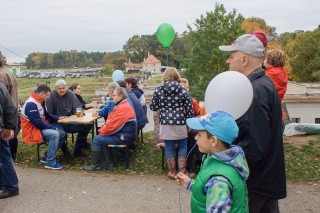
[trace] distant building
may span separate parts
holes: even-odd
[[[126,71],[129,73],[139,73],[141,71],[142,65],[139,63],[131,63],[129,60],[129,63],[125,63]]]
[[[296,123],[315,123],[320,124],[320,83],[298,83],[288,82],[287,92],[286,93],[283,101],[286,105],[287,110],[290,118],[290,121]]]
[[[21,73],[20,66],[22,65],[20,64],[8,63],[10,64],[6,64],[6,65],[9,69],[11,73],[15,76],[22,74]]]
[[[145,72],[149,71],[153,74],[156,73],[160,73],[161,71],[161,64],[160,60],[159,60],[152,54],[148,54],[147,60],[146,58],[142,63],[141,62],[142,67],[141,71]]]

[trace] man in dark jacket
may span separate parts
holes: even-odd
[[[18,87],[17,86],[17,82],[15,78],[8,68],[4,65],[4,58],[1,52],[0,53],[0,82],[4,84],[6,87],[12,99],[12,100],[16,107],[18,107],[19,103],[18,102],[18,96],[17,91]],[[10,141],[9,139],[10,151],[10,152],[14,161],[16,160],[16,155],[18,146],[18,142],[17,135],[19,134],[20,130],[20,123],[18,120],[18,124],[17,127],[14,131],[14,139],[13,137]]]
[[[50,98],[46,102],[48,112],[53,115],[60,116],[70,116],[76,114],[76,108],[83,107],[73,92],[67,89],[67,85],[66,80],[60,79],[56,81],[55,88],[51,93]],[[90,148],[90,144],[87,141],[87,137],[92,128],[93,124],[68,124],[52,123],[52,125],[63,131],[67,133],[78,133],[77,136],[74,152],[74,156],[81,157],[85,155],[82,150],[83,148],[86,149]],[[67,155],[67,149],[64,142],[61,147],[61,148],[65,155]]]
[[[8,141],[14,137],[14,129],[16,128],[18,116],[17,115],[17,110],[11,98],[9,93],[4,84],[0,83],[0,191],[1,189],[0,195],[0,199],[2,199],[18,195],[19,193],[18,181],[16,173],[13,164],[12,155],[11,157]]]
[[[249,203],[250,213],[263,212],[279,212],[278,199],[286,198],[286,183],[285,172],[284,151],[281,124],[281,107],[279,97],[276,89],[270,78],[266,75],[261,67],[264,48],[260,40],[253,35],[246,34],[237,38],[232,45],[219,47],[220,50],[230,52],[230,55],[226,62],[229,66],[229,70],[237,71],[247,76],[252,84],[254,94],[252,104],[246,113],[236,121],[239,127],[239,135],[237,139],[234,143],[240,145],[244,150],[249,167],[250,173],[247,183],[249,198]]]

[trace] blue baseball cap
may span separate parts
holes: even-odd
[[[227,113],[223,111],[218,111],[211,113],[203,116],[199,118],[188,118],[186,121],[189,128],[196,130],[206,130],[220,140],[229,144],[230,144],[237,138],[239,131],[239,129],[233,117]]]

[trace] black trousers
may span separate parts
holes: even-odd
[[[252,213],[280,213],[278,202],[278,200],[265,197],[262,196],[255,193],[249,193],[249,212]]]
[[[9,139],[10,153],[11,155],[13,160],[16,160],[16,157],[18,145],[18,140],[16,136],[15,138],[14,138],[10,140]]]
[[[199,150],[197,145],[196,144],[195,136],[197,135],[197,131],[193,131],[193,130],[188,133],[187,144],[187,152],[189,155],[187,161],[187,171],[190,172],[198,172],[199,169],[201,165],[202,155]],[[195,145],[195,146],[193,149],[194,144]]]

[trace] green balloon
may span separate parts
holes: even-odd
[[[171,24],[167,23],[164,23],[160,25],[157,30],[157,33],[156,33],[158,41],[166,48],[168,48],[171,44],[173,41],[175,37],[175,31]]]

